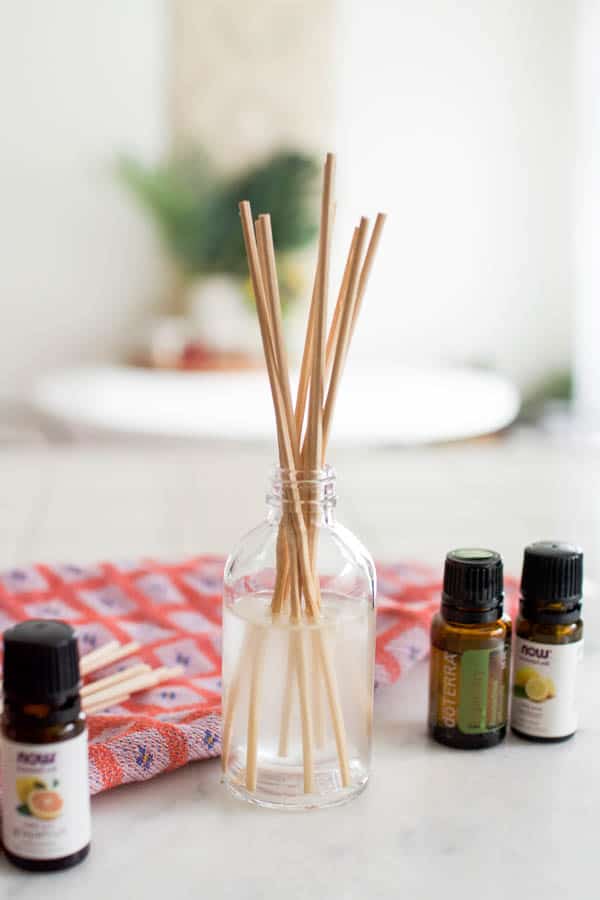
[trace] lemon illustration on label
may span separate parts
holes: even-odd
[[[526,698],[539,703],[556,697],[556,687],[554,681],[549,677],[543,675],[533,668],[529,666],[525,666],[520,668],[515,672],[513,690],[515,697]]]
[[[31,814],[39,819],[49,820],[57,818],[60,814],[64,805],[63,800],[58,792],[49,790],[35,789],[29,795],[27,801],[27,805]]]
[[[45,790],[48,786],[37,777],[18,777],[16,780],[16,789],[17,795],[22,804],[26,804],[29,796],[35,788]]]
[[[514,683],[515,687],[522,687],[524,688],[528,680],[532,677],[538,675],[537,671],[533,668],[528,666],[525,666],[518,669],[515,674]]]
[[[528,679],[525,685],[525,692],[527,697],[532,700],[537,702],[541,702],[547,699],[549,694],[549,688],[547,679],[538,675],[534,675]]]

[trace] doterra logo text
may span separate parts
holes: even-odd
[[[445,652],[444,656],[442,680],[442,698],[441,702],[442,710],[442,720],[445,727],[452,728],[456,727],[457,713],[457,677],[458,659],[457,655],[449,652]]]

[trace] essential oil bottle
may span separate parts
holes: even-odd
[[[511,636],[511,621],[503,615],[503,565],[499,553],[484,549],[458,549],[448,553],[445,563],[441,611],[435,615],[431,628],[431,642],[429,728],[431,736],[440,743],[462,749],[474,749],[492,746],[500,742],[506,734],[509,687]]]
[[[91,827],[88,779],[87,731],[79,694],[80,673],[77,641],[72,628],[65,623],[47,620],[30,620],[5,631],[3,681],[4,703],[1,733],[3,808],[2,837],[7,858],[15,865],[34,872],[65,869],[82,861],[89,852]]]
[[[583,574],[583,553],[579,548],[566,543],[543,541],[532,544],[525,549],[521,585],[520,613],[516,623],[511,728],[520,737],[539,742],[554,742],[566,740],[575,733],[577,726],[577,673],[583,653],[582,588]]]

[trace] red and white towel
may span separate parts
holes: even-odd
[[[202,556],[177,563],[165,563],[154,560],[118,561],[89,566],[65,565],[38,565],[0,573],[0,632],[26,618],[56,618],[71,622],[77,633],[82,655],[111,640],[139,642],[142,648],[135,656],[94,674],[96,678],[142,661],[154,666],[183,665],[185,676],[146,691],[100,715],[90,715],[90,787],[92,794],[128,782],[146,780],[191,761],[220,755],[221,661],[221,594],[224,559],[212,556]],[[392,684],[402,673],[429,654],[429,620],[439,607],[441,586],[438,574],[426,567],[414,564],[378,565],[378,616],[376,662],[376,683]]]

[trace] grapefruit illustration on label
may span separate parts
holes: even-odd
[[[55,791],[36,789],[31,792],[28,798],[27,804],[31,814],[39,819],[46,820],[56,819],[61,814],[63,807],[63,800],[59,793]]]
[[[49,789],[46,783],[37,777],[18,777],[16,781],[16,792],[21,804],[15,809],[20,815],[29,816],[44,820],[51,820],[57,818],[61,814],[64,804],[62,797],[55,789],[59,783],[55,778],[52,787],[54,789]]]

